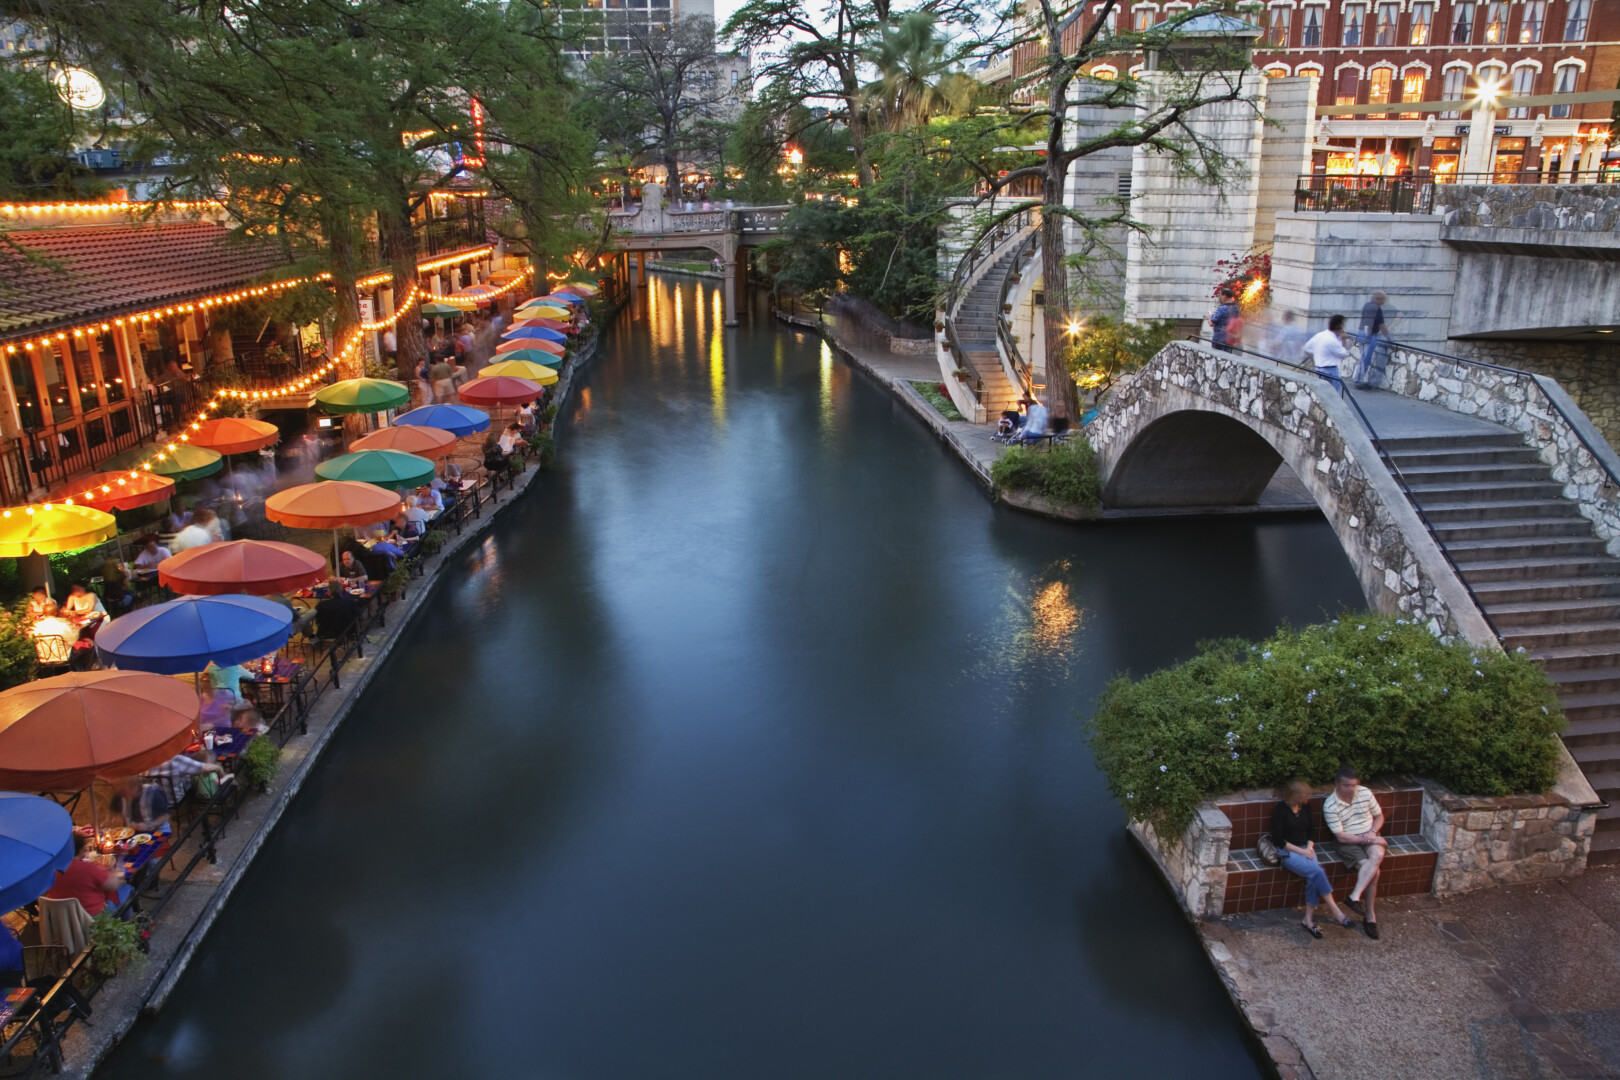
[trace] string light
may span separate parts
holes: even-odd
[[[102,216],[116,212],[134,213],[143,211],[158,204],[146,201],[116,201],[41,203],[0,203],[0,214],[10,217],[31,216],[44,216],[68,213]],[[179,210],[215,209],[223,205],[216,201],[169,202],[162,206]]]

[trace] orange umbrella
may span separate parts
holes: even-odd
[[[573,332],[570,323],[555,319],[540,317],[520,319],[512,323],[510,329],[514,329],[526,327],[536,327],[550,329],[568,333]]]
[[[142,672],[110,670],[67,674],[23,684],[0,695],[0,787],[23,791],[80,790],[96,779],[112,780],[141,773],[173,757],[189,744],[199,711],[198,695],[191,686],[169,677]]]
[[[497,355],[527,349],[534,349],[560,356],[564,354],[565,348],[559,343],[537,339],[516,339],[504,343],[497,347],[496,351]]]
[[[370,483],[350,481],[326,481],[297,486],[274,494],[265,501],[266,518],[292,527],[319,529],[335,529],[346,525],[361,526],[390,520],[401,508],[400,498],[394,493]]]
[[[462,400],[477,405],[498,405],[519,404],[532,401],[543,393],[543,388],[531,380],[509,376],[497,375],[476,378],[460,387],[459,395]]]
[[[273,424],[246,418],[223,417],[200,422],[190,434],[190,444],[213,450],[223,455],[231,455],[258,450],[277,442],[281,434]]]
[[[174,492],[174,481],[170,478],[142,470],[132,475],[128,472],[105,472],[92,474],[60,487],[49,496],[47,500],[55,502],[72,499],[75,504],[106,512],[128,510],[167,500]]]
[[[325,559],[307,548],[283,542],[248,540],[235,540],[193,547],[166,559],[158,565],[159,583],[178,593],[193,596],[245,593],[259,595],[285,592],[318,584],[325,579]]]
[[[457,441],[457,435],[443,429],[427,426],[397,424],[371,433],[355,441],[350,447],[350,451],[381,450],[394,450],[434,459],[446,456],[451,452]]]

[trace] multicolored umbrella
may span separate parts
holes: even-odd
[[[265,510],[268,519],[295,528],[327,529],[374,524],[389,520],[401,509],[401,503],[396,494],[370,483],[338,480],[301,485],[278,492],[266,499]]]
[[[412,454],[430,459],[438,459],[451,453],[457,441],[457,436],[452,432],[425,425],[400,425],[396,424],[371,433],[353,442],[350,448],[355,451],[374,450],[391,450]]]
[[[148,462],[151,467],[149,471],[178,481],[196,479],[220,472],[224,465],[223,456],[215,451],[188,443],[177,443],[172,451],[166,449],[154,451],[154,447],[139,447],[116,456],[104,463],[104,468],[110,471],[122,469],[134,470],[141,467],[141,463]]]
[[[132,473],[128,471],[95,473],[58,488],[47,499],[54,503],[70,498],[77,505],[104,511],[125,511],[165,501],[174,495],[175,481],[169,478],[141,470]]]
[[[235,594],[187,597],[137,610],[110,620],[95,636],[95,647],[104,665],[168,675],[201,672],[212,662],[222,667],[265,656],[283,647],[292,633],[292,611],[282,604],[256,596]]]
[[[566,351],[565,346],[557,342],[541,339],[517,339],[499,344],[496,349],[497,358],[505,358],[519,352],[540,352],[552,357],[562,357]]]
[[[158,567],[158,582],[178,593],[196,596],[241,593],[264,595],[287,592],[320,583],[325,577],[325,558],[306,548],[283,542],[248,540],[235,540],[192,548],[164,560]]]
[[[550,302],[531,302],[516,309],[515,316],[523,318],[543,317],[566,321],[571,317],[570,313],[564,305]]]
[[[562,292],[573,292],[586,297],[595,296],[599,291],[598,285],[590,282],[576,281],[571,281],[555,291]]]
[[[535,339],[561,342],[566,340],[566,336],[563,332],[549,328],[533,326],[526,326],[510,329],[502,335],[506,340],[521,339]]]
[[[165,676],[127,670],[70,673],[26,683],[0,694],[0,786],[31,791],[81,790],[97,779],[112,780],[138,774],[173,757],[190,743],[199,712],[198,696],[192,686]]]
[[[465,308],[435,300],[422,302],[419,307],[419,311],[422,316],[431,318],[457,316],[466,314]]]
[[[509,376],[533,382],[541,386],[551,385],[559,381],[559,375],[553,368],[524,359],[505,359],[485,366],[480,373],[480,377]]]
[[[571,306],[583,303],[583,299],[577,294],[556,292],[539,298],[542,302],[557,302],[571,307]]]
[[[410,395],[407,385],[395,381],[369,378],[354,378],[331,384],[316,392],[315,397],[325,411],[332,413],[377,413],[408,403]]]
[[[394,425],[418,425],[445,430],[459,437],[483,431],[490,427],[489,415],[481,410],[453,404],[436,404],[422,406],[394,417]]]
[[[520,404],[534,400],[542,394],[544,388],[530,380],[508,376],[491,376],[475,378],[461,387],[459,393],[463,399],[474,403],[494,406]]]
[[[571,325],[560,320],[545,318],[529,318],[518,320],[513,323],[512,328],[534,326],[561,331],[566,334],[572,332]]]
[[[191,445],[205,448],[227,456],[259,450],[278,442],[281,434],[275,425],[249,418],[223,417],[200,422],[189,432]]]
[[[36,900],[54,884],[56,871],[68,868],[74,856],[73,821],[66,809],[50,799],[11,791],[0,791],[0,910],[10,911]]]
[[[492,363],[503,364],[509,361],[524,361],[531,364],[553,369],[559,368],[564,361],[560,350],[554,351],[537,348],[526,348],[498,353],[493,359]],[[490,374],[490,364],[486,364],[479,374]]]
[[[323,480],[367,483],[392,490],[417,487],[432,481],[435,471],[432,462],[414,454],[393,450],[360,450],[329,459],[316,467],[315,475]]]
[[[115,519],[104,511],[84,506],[47,503],[42,506],[0,510],[0,557],[11,558],[75,551],[112,538],[116,533]]]

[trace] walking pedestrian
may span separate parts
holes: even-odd
[[[1343,392],[1340,364],[1349,358],[1349,353],[1343,342],[1345,319],[1343,315],[1333,315],[1329,321],[1328,328],[1311,338],[1304,346],[1304,354],[1313,364],[1318,375],[1331,383],[1336,391]]]
[[[1219,293],[1220,303],[1208,319],[1212,328],[1212,343],[1216,350],[1234,353],[1237,342],[1232,335],[1232,331],[1237,330],[1240,334],[1241,320],[1240,310],[1235,301],[1235,295],[1230,287],[1223,287]],[[1237,326],[1233,326],[1234,320],[1238,321]]]
[[[1362,309],[1360,325],[1361,357],[1356,373],[1355,384],[1357,389],[1367,389],[1377,387],[1382,380],[1386,365],[1389,341],[1384,306],[1387,299],[1385,292],[1375,291]]]

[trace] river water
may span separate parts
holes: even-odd
[[[1114,671],[1144,672],[1187,656],[1201,637],[1256,634],[1362,603],[1356,581],[1329,528],[1319,521],[1173,520],[1076,529],[993,507],[963,467],[900,404],[810,336],[777,328],[761,313],[726,331],[710,285],[660,279],[611,332],[563,421],[560,467],[448,574],[257,860],[162,1015],[137,1027],[99,1076],[255,1078],[491,1076],[577,1080],[765,1080],[1261,1076],[1237,1017],[1165,887],[1129,842],[1076,719]]]

